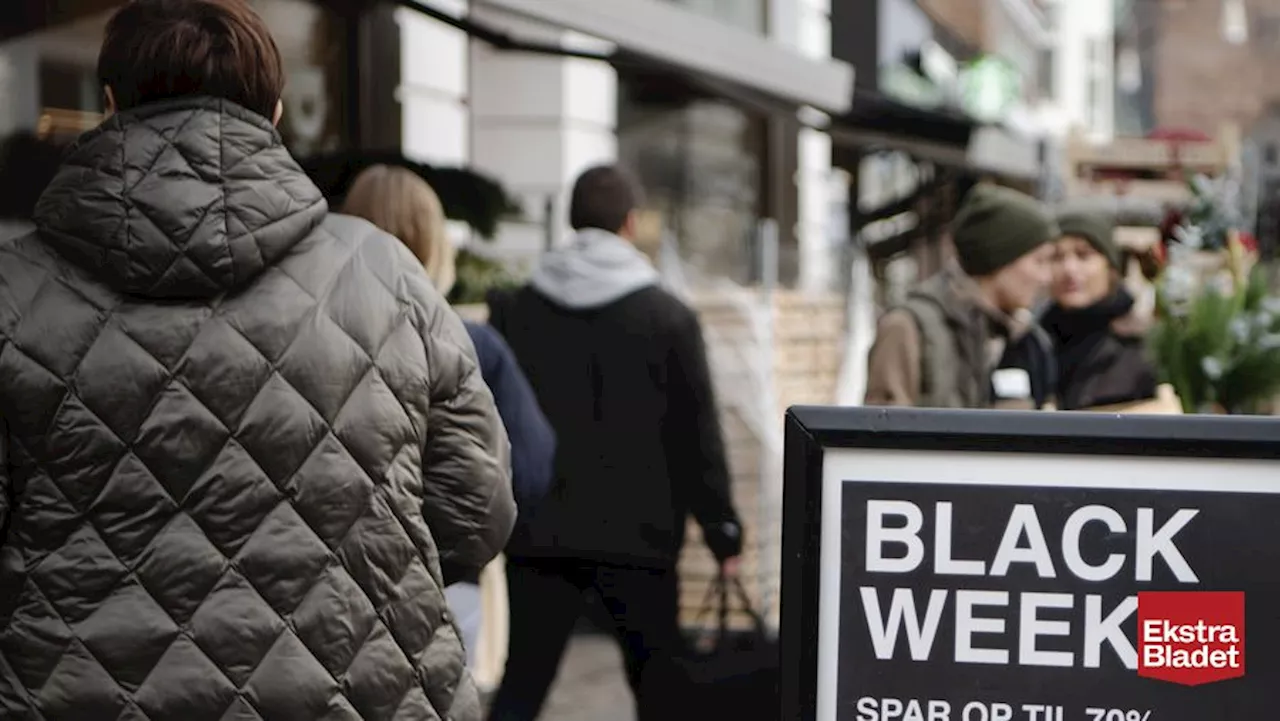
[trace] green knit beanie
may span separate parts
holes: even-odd
[[[1121,250],[1114,238],[1114,225],[1110,218],[1100,214],[1075,212],[1061,215],[1057,220],[1062,236],[1077,236],[1087,241],[1104,256],[1113,268],[1121,271]]]
[[[1052,217],[1040,202],[1027,195],[1009,188],[984,183],[976,186],[969,192],[955,219],[953,227],[953,239],[960,266],[969,275],[978,277],[990,275],[1057,237],[1058,228]]]

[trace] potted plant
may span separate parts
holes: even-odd
[[[501,262],[487,257],[470,249],[462,248],[456,258],[456,278],[455,283],[448,296],[448,301],[455,306],[471,320],[483,321],[483,308],[487,293],[492,289],[516,287],[521,283],[522,279]]]
[[[1185,413],[1251,414],[1260,412],[1280,391],[1280,298],[1272,294],[1265,266],[1246,267],[1246,251],[1236,232],[1228,232],[1225,273],[1205,278],[1188,261],[1190,249],[1171,244],[1168,264],[1157,281],[1157,322],[1149,341],[1163,381],[1171,384],[1181,399]]]

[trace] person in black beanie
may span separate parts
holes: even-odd
[[[968,408],[1042,408],[1052,404],[1057,379],[1051,340],[1035,323],[1030,309],[1049,282],[1052,242],[1059,233],[1055,221],[1039,201],[1015,190],[984,183],[976,185],[968,194],[951,228],[956,257],[942,271],[913,289],[904,303],[887,311],[881,318],[869,359],[866,405]]]
[[[1052,302],[1040,321],[1055,342],[1059,375],[1057,394],[1061,410],[1076,410],[1148,399],[1156,396],[1157,374],[1146,354],[1144,340],[1145,325],[1134,313],[1135,299],[1123,286],[1123,254],[1114,240],[1114,226],[1110,219],[1098,214],[1070,213],[1059,218],[1061,237],[1056,241],[1053,261]]]

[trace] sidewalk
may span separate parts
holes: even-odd
[[[571,640],[546,706],[538,721],[634,721],[634,702],[625,679],[620,652],[615,641],[610,636],[577,634]]]

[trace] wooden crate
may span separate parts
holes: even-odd
[[[1182,204],[1192,197],[1185,180],[1187,173],[1201,173],[1211,176],[1219,176],[1226,172],[1239,158],[1241,142],[1238,127],[1228,124],[1221,129],[1218,138],[1207,142],[1177,141],[1136,137],[1118,137],[1107,143],[1093,143],[1077,132],[1068,139],[1062,171],[1062,179],[1068,198],[1109,196],[1137,198],[1165,203]],[[1105,177],[1117,173],[1128,177]]]

